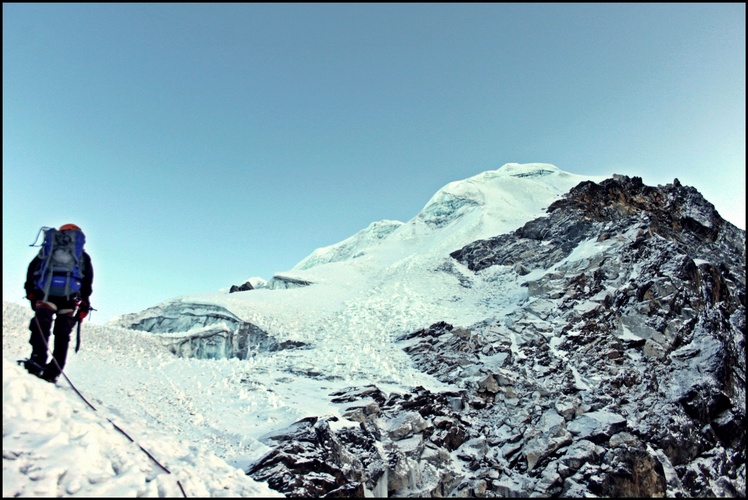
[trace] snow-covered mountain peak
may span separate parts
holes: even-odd
[[[486,171],[460,181],[451,182],[438,191],[429,201],[416,217],[431,227],[442,227],[463,216],[468,212],[478,210],[495,222],[500,221],[505,222],[499,227],[490,227],[490,232],[502,232],[514,229],[520,224],[540,215],[542,210],[558,197],[583,180],[603,180],[602,176],[593,178],[569,174],[550,164],[536,163],[521,164],[509,163],[496,170]]]
[[[436,192],[417,215],[407,222],[384,220],[376,222],[352,236],[338,243],[317,249],[294,267],[292,271],[306,271],[319,266],[336,262],[351,261],[365,255],[374,256],[389,263],[409,258],[415,254],[424,262],[431,255],[438,259],[474,240],[493,236],[513,230],[530,220],[543,214],[544,209],[578,183],[585,180],[602,181],[605,177],[576,175],[565,172],[553,165],[542,163],[508,163],[498,169],[483,172],[463,180],[451,182]]]
[[[507,163],[495,171],[496,174],[507,176],[526,177],[535,177],[563,173],[559,168],[554,165],[545,163],[527,163],[523,164],[517,163]]]

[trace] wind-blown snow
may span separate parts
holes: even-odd
[[[309,415],[340,415],[328,396],[331,392],[355,385],[376,384],[384,391],[396,392],[420,385],[432,390],[446,389],[443,384],[415,369],[395,338],[439,321],[466,326],[510,311],[527,298],[517,273],[498,265],[474,274],[448,256],[470,242],[509,232],[544,213],[544,209],[582,180],[600,181],[604,178],[573,175],[546,164],[511,164],[443,187],[410,222],[382,221],[339,243],[317,250],[284,275],[313,284],[304,287],[190,295],[174,299],[136,316],[146,317],[175,304],[201,309],[219,306],[279,339],[307,343],[307,348],[267,353],[248,359],[199,360],[175,357],[162,345],[160,335],[84,323],[82,351],[70,354],[66,374],[97,409],[96,413],[85,405],[63,379],[56,387],[25,373],[14,361],[30,354],[27,325],[32,313],[4,303],[3,334],[3,496],[178,496],[178,479],[189,496],[278,496],[240,472],[268,451],[261,437]],[[119,425],[173,472],[168,474],[160,470],[145,454],[113,428],[107,418]],[[583,258],[598,250],[593,243],[584,243],[572,257]],[[339,425],[353,425],[343,418]]]

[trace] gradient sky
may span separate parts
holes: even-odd
[[[267,279],[290,268],[317,248],[333,244],[382,219],[410,220],[443,185],[513,162],[546,162],[576,174],[641,176],[647,185],[668,184],[675,178],[698,189],[725,218],[745,230],[745,177],[746,4],[10,4],[3,4],[3,299],[22,303],[26,267],[37,251],[29,246],[40,227],[74,222],[84,229],[96,272],[92,301],[96,323],[184,294],[216,291],[258,276]]]

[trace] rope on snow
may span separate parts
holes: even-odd
[[[172,474],[172,472],[158,461],[151,453],[138,443],[121,428],[105,415],[104,418],[111,423],[113,427],[123,435],[131,442],[137,444],[141,451],[142,451],[159,467],[168,474]],[[98,411],[82,394],[74,385],[69,378],[60,367],[53,355],[52,360],[60,372],[71,387],[80,398],[94,411]],[[40,335],[49,353],[49,345],[43,334],[37,317],[35,315],[34,319],[36,322]],[[177,484],[179,487],[184,498],[188,498],[181,482],[177,479]]]

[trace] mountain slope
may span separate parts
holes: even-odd
[[[382,221],[337,244],[317,250],[292,269],[272,279],[269,288],[236,294],[205,294],[182,297],[135,315],[128,315],[117,322],[121,326],[168,333],[183,332],[210,324],[189,314],[168,313],[166,309],[176,311],[220,307],[281,341],[301,342],[334,351],[324,356],[329,360],[343,356],[350,347],[347,339],[379,349],[395,335],[426,326],[434,315],[443,315],[446,320],[459,324],[470,324],[486,317],[491,303],[505,303],[510,307],[525,293],[511,281],[473,276],[449,257],[450,253],[473,241],[510,231],[539,215],[573,186],[590,177],[569,174],[547,164],[509,164],[497,170],[485,172],[465,180],[448,184],[432,197],[421,212],[408,222]],[[403,366],[376,366],[361,370],[367,379],[378,370],[393,376],[403,373]],[[152,325],[173,316],[178,324],[170,320],[163,329]],[[218,324],[226,320],[215,317],[211,323]],[[391,357],[400,358],[394,351]]]
[[[510,165],[444,186],[412,220],[377,222],[347,240],[318,250],[263,288],[238,293],[188,295],[118,319],[118,326],[152,332],[151,340],[177,355],[166,363],[144,363],[155,383],[140,388],[148,402],[163,396],[160,366],[189,366],[190,375],[166,380],[181,396],[164,408],[133,407],[121,401],[121,409],[211,446],[222,458],[287,496],[721,496],[745,496],[745,233],[724,221],[698,192],[677,182],[657,187],[644,186],[639,178],[574,176],[546,164]],[[87,381],[89,389],[107,395],[112,379]]]
[[[397,343],[410,355],[414,365],[450,387],[438,392],[420,387],[405,394],[385,394],[373,385],[329,394],[347,407],[347,417],[361,422],[359,430],[335,433],[327,427],[331,419],[308,419],[269,439],[276,449],[251,468],[251,475],[290,495],[317,492],[312,470],[304,465],[282,467],[294,481],[279,481],[278,457],[287,456],[338,464],[327,469],[343,477],[328,483],[324,491],[383,491],[400,496],[576,496],[745,496],[745,233],[724,221],[697,191],[677,182],[656,188],[643,185],[640,178],[615,176],[598,184],[584,181],[548,208],[548,216],[531,220],[515,231],[472,243],[450,255],[484,278],[497,268],[511,271],[528,295],[513,307],[494,308],[494,315],[467,327],[441,322],[399,337]]]

